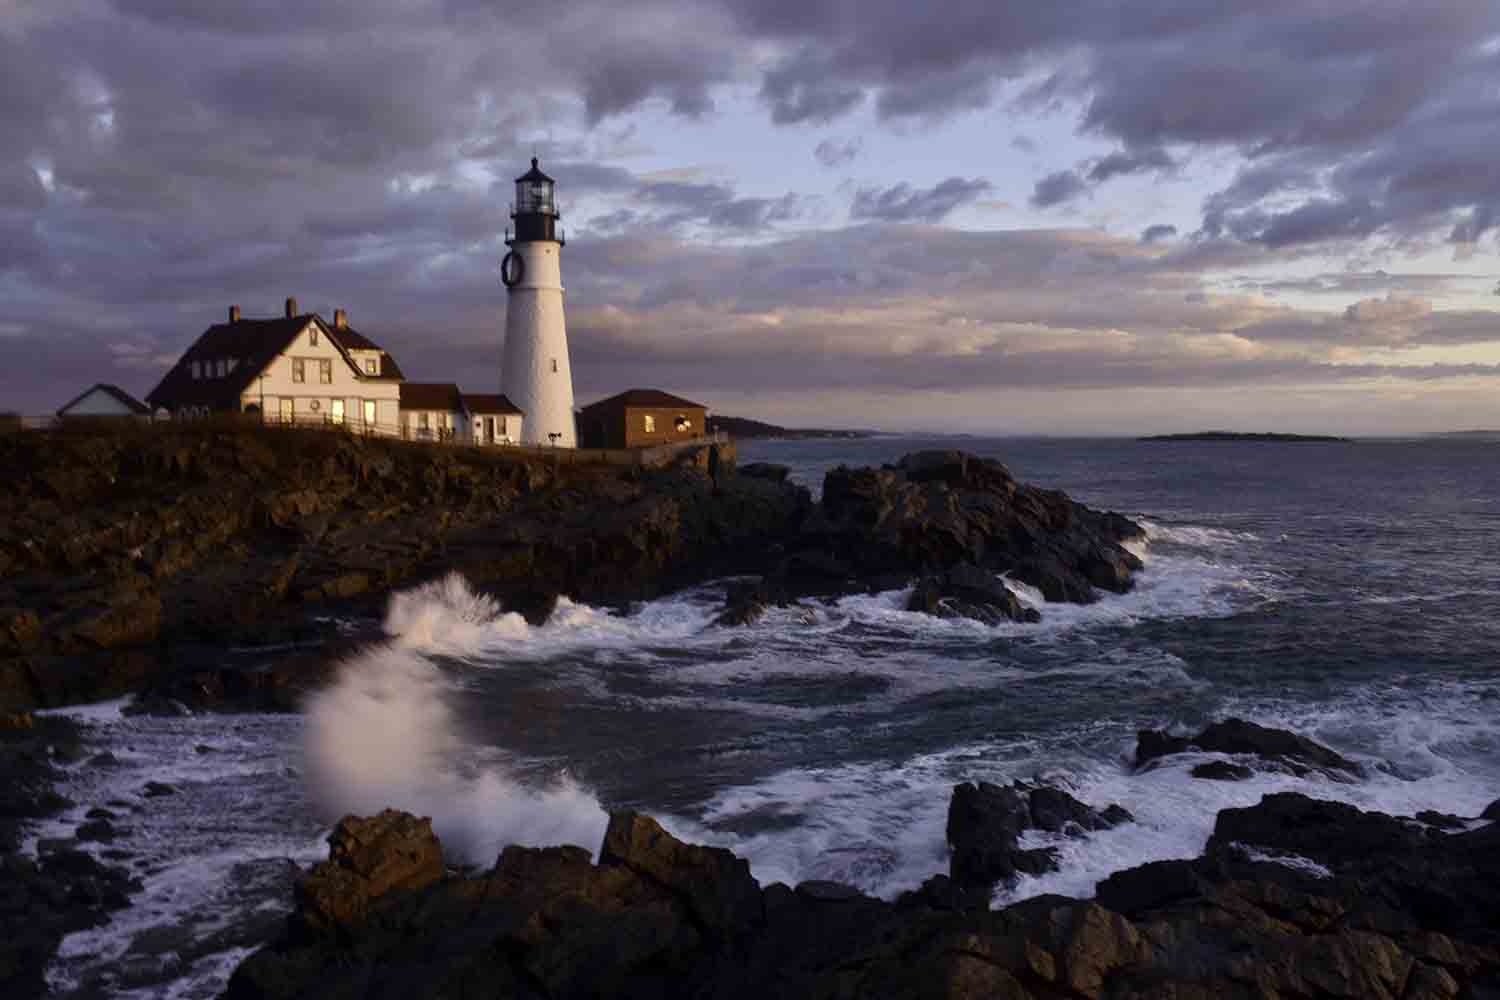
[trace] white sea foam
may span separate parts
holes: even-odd
[[[548,788],[527,788],[499,766],[474,767],[447,703],[452,687],[435,664],[412,650],[393,643],[374,646],[342,666],[335,682],[307,700],[304,748],[309,798],[326,818],[396,808],[430,817],[446,848],[466,862],[489,865],[505,844],[544,845],[570,842],[597,851],[608,819],[596,799],[563,774]]]

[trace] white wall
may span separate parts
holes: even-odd
[[[368,381],[361,379],[316,323],[310,321],[292,342],[241,395],[241,407],[262,406],[266,420],[280,419],[282,400],[291,400],[294,420],[313,422],[335,419],[334,399],[343,399],[345,408],[344,423],[354,429],[366,427],[364,402],[375,401],[375,424],[372,430],[393,436],[399,433],[399,384],[393,381]],[[304,360],[305,381],[299,383],[294,381],[294,359]],[[332,381],[326,384],[321,381],[319,362],[330,361]]]
[[[526,414],[526,427],[520,439],[527,444],[552,444],[551,434],[556,434],[558,447],[576,447],[573,388],[566,333],[560,267],[561,244],[548,241],[515,243],[511,249],[523,258],[525,265],[521,281],[508,289],[506,332],[501,377],[501,391]]]
[[[470,442],[476,444],[484,444],[483,429],[483,421],[488,416],[495,420],[494,444],[498,445],[502,444],[519,443],[522,438],[522,417],[515,415],[496,415],[476,414],[470,422]]]

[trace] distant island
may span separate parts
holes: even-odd
[[[1437,432],[1431,436],[1448,438],[1471,439],[1486,439],[1500,438],[1500,429],[1473,429],[1468,430]]]
[[[787,428],[747,418],[728,416],[712,416],[707,419],[707,429],[711,432],[725,431],[737,439],[771,438],[788,439],[856,439],[874,437],[877,432],[866,430],[817,429],[813,428]]]
[[[1349,438],[1327,435],[1310,435],[1283,433],[1255,433],[1216,431],[1195,432],[1145,436],[1137,440],[1152,442],[1175,441],[1213,441],[1300,442],[1349,442]]]

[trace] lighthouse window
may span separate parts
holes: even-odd
[[[554,374],[558,372],[558,363],[556,358],[551,359],[551,370]]]
[[[656,431],[654,415],[648,414],[643,415],[643,428],[646,433],[652,433]]]

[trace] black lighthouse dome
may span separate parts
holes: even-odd
[[[537,158],[532,157],[530,170],[515,180],[516,190],[512,218],[515,222],[515,236],[506,243],[519,242],[552,241],[561,243],[556,224],[560,218],[555,201],[555,181],[539,169]]]

